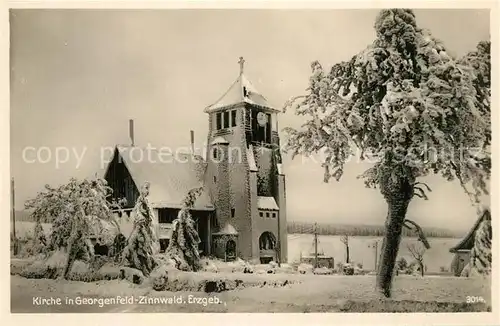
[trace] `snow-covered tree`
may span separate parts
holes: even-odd
[[[167,250],[167,257],[174,260],[177,269],[188,271],[196,271],[201,268],[200,257],[198,249],[198,244],[200,243],[200,239],[195,227],[194,221],[191,217],[190,211],[198,197],[200,196],[203,190],[203,186],[199,188],[195,188],[189,191],[184,201],[176,219],[173,222],[173,229],[171,238]]]
[[[426,247],[420,243],[409,243],[407,247],[410,253],[418,265],[422,278],[424,275],[425,270],[424,265],[424,256],[426,249]]]
[[[478,227],[474,236],[474,245],[471,251],[471,258],[470,262],[471,274],[476,275],[490,275],[491,271],[492,259],[492,233],[491,218],[489,210],[483,213],[487,215],[485,217]]]
[[[66,258],[64,265],[64,271],[61,276],[67,278],[76,259],[89,260],[94,256],[93,246],[90,239],[99,228],[101,221],[108,221],[117,225],[113,217],[112,209],[119,204],[109,202],[108,198],[113,190],[107,186],[106,181],[98,178],[92,180],[88,179],[80,180],[73,178],[69,182],[56,188],[46,185],[45,190],[37,194],[36,198],[28,200],[25,204],[26,209],[30,211],[37,224],[38,231],[43,232],[40,223],[52,223],[49,250],[64,251]]]
[[[293,109],[306,120],[300,129],[287,128],[288,137],[287,148],[294,155],[324,154],[325,182],[334,177],[337,181],[342,177],[345,163],[352,158],[369,159],[372,166],[360,176],[367,187],[378,188],[388,206],[385,235],[382,246],[380,266],[377,273],[377,287],[382,294],[389,298],[395,264],[408,205],[414,197],[427,198],[427,192],[431,190],[421,179],[430,174],[440,174],[448,181],[457,180],[474,202],[479,201],[480,195],[487,192],[487,180],[490,175],[491,162],[487,151],[491,138],[491,126],[489,112],[489,84],[478,84],[478,75],[465,59],[458,61],[450,56],[442,43],[434,38],[429,31],[418,28],[414,13],[407,9],[387,9],[380,12],[375,21],[376,38],[372,44],[346,62],[336,63],[328,73],[319,62],[312,63],[312,73],[306,95],[293,97],[284,107]],[[477,92],[482,92],[484,98],[481,103]]]
[[[122,253],[122,264],[139,270],[146,276],[148,276],[157,264],[153,256],[157,252],[158,241],[153,223],[154,213],[152,208],[148,200],[149,190],[150,185],[147,181],[142,188],[133,210],[134,218],[134,222],[133,229],[128,239],[127,244]]]
[[[401,271],[405,270],[408,266],[408,264],[407,260],[403,257],[401,257],[397,262],[397,269]]]
[[[460,63],[472,68],[473,70],[474,78],[473,82],[476,92],[476,101],[478,108],[484,116],[490,117],[491,87],[491,52],[490,54],[491,45],[491,41],[480,41],[475,50],[468,53],[460,59]],[[491,135],[489,135],[488,140],[491,139]]]
[[[36,221],[35,224],[33,241],[31,245],[30,252],[33,255],[41,254],[42,253],[46,253],[48,248],[48,245],[44,230],[42,225],[40,221]]]

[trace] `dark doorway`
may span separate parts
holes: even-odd
[[[161,239],[159,240],[160,244],[160,252],[165,252],[168,247],[169,243],[169,239]]]
[[[274,250],[276,245],[276,239],[274,235],[270,232],[266,231],[267,232],[263,232],[259,238],[259,249],[262,250]]]
[[[226,244],[226,259],[229,260],[234,260],[236,257],[236,242],[233,240],[228,240]]]

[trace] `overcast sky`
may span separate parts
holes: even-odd
[[[219,99],[239,74],[238,58],[244,55],[246,76],[279,109],[289,97],[302,94],[308,83],[311,62],[317,59],[326,66],[348,59],[374,40],[373,25],[377,10],[311,10],[307,11],[265,10],[145,10],[141,11],[107,10],[13,10],[11,14],[11,156],[12,173],[16,181],[16,205],[19,210],[26,199],[33,196],[46,184],[57,185],[72,177],[88,177],[100,170],[100,148],[128,142],[128,119],[135,119],[136,145],[171,146],[189,146],[189,130],[194,129],[197,146],[203,145],[206,138],[208,120],[203,108]],[[364,188],[362,181],[355,178],[367,165],[350,163],[341,182],[322,183],[323,171],[317,163],[286,159],[288,219],[323,222],[383,224],[386,212],[385,202],[377,191]],[[479,41],[489,39],[489,12],[485,10],[415,10],[419,26],[431,29],[434,35],[443,41],[451,53],[459,56],[473,49]],[[458,185],[432,177],[429,182],[433,189],[429,201],[413,201],[408,214],[425,227],[449,227],[453,229],[468,229],[476,218],[475,211]],[[63,146],[80,154],[86,148],[81,165],[76,169],[77,160],[73,154],[67,163],[56,169],[54,159],[45,164],[24,162],[22,154],[26,147],[40,148],[45,146],[54,153],[56,147]],[[279,127],[298,126],[301,120],[289,112],[279,117]]]

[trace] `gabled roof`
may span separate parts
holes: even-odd
[[[117,146],[118,152],[138,189],[146,182],[150,182],[150,192],[149,199],[152,206],[159,208],[167,207],[172,208],[181,208],[181,204],[189,190],[204,185],[204,175],[206,168],[206,164],[201,156],[193,155],[190,153],[174,153],[171,155],[160,154],[157,150],[137,147],[125,146]],[[195,202],[193,209],[198,210],[214,210],[207,188]]]
[[[216,137],[212,142],[211,145],[221,145],[226,144],[226,145],[230,143],[225,139],[224,138],[219,136],[220,137]]]
[[[216,235],[238,235],[238,233],[236,229],[230,223],[226,223],[225,226],[219,231],[212,234]]]
[[[252,84],[242,72],[227,91],[213,104],[205,108],[204,112],[209,113],[224,108],[246,103],[266,108],[272,111],[279,112],[279,111],[271,106],[268,101]]]
[[[490,210],[487,208],[482,212],[472,228],[462,240],[462,241],[457,244],[457,245],[450,249],[450,252],[454,253],[459,251],[470,250],[471,250],[474,245],[474,238],[476,231],[481,223],[482,222],[486,219],[486,220],[490,220],[491,219],[491,215]]]
[[[279,208],[274,198],[274,197],[257,196],[257,205],[258,209],[267,210],[279,210]]]

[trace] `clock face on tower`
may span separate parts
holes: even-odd
[[[260,111],[257,115],[257,121],[259,125],[263,127],[264,126],[266,125],[267,121],[267,115],[265,113],[261,112]]]

